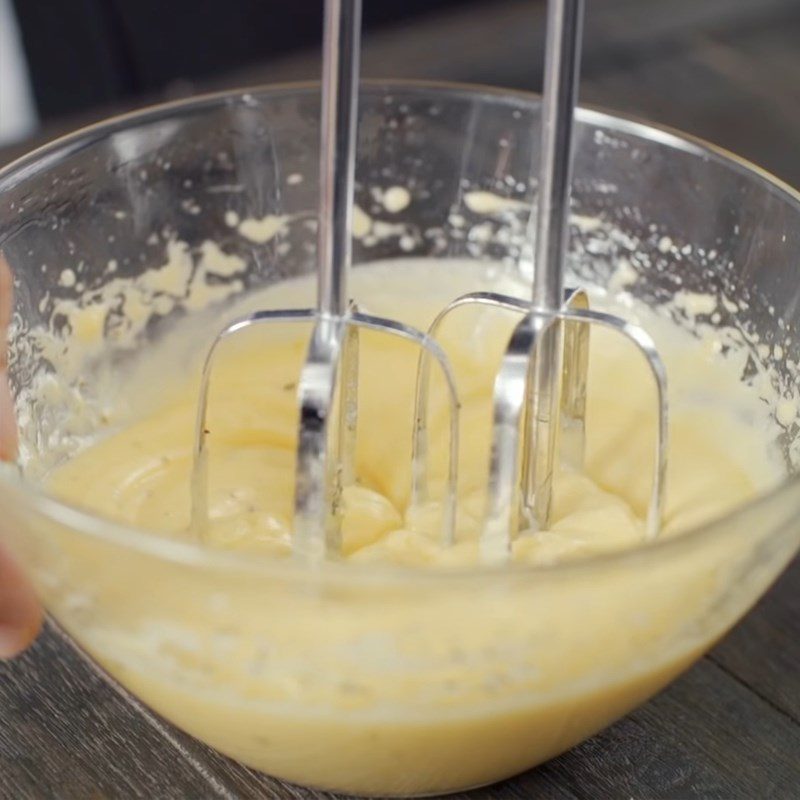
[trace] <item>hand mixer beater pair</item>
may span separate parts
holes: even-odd
[[[302,322],[313,326],[297,389],[299,417],[292,550],[310,564],[337,557],[341,549],[342,490],[355,481],[359,331],[366,329],[410,341],[419,348],[413,428],[411,506],[428,502],[428,399],[432,364],[442,371],[449,409],[449,445],[441,524],[444,545],[454,543],[456,526],[459,404],[454,372],[435,335],[451,313],[467,305],[491,306],[521,316],[508,341],[494,384],[491,450],[489,457],[486,511],[480,537],[480,553],[486,563],[503,563],[510,558],[513,540],[521,530],[544,530],[550,523],[554,474],[558,465],[583,466],[590,325],[609,327],[628,339],[647,361],[656,385],[657,418],[653,478],[646,523],[647,538],[656,537],[662,516],[667,444],[666,370],[648,333],[625,320],[590,309],[585,290],[564,288],[565,257],[568,245],[573,123],[579,73],[583,0],[549,0],[548,8],[538,201],[534,218],[535,254],[531,301],[490,292],[470,293],[451,302],[424,333],[397,321],[361,313],[348,296],[353,205],[362,0],[327,0],[325,6],[321,118],[320,186],[317,251],[318,273],[316,309],[261,310],[226,327],[213,342],[203,368],[195,439],[192,524],[200,534],[208,524],[206,415],[213,362],[219,342],[251,325]]]

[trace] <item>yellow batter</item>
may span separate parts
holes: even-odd
[[[492,378],[511,324],[518,318],[509,313],[469,309],[442,331],[442,340],[456,370],[462,406],[461,423],[459,544],[453,549],[439,547],[435,511],[412,520],[404,516],[409,498],[412,397],[418,350],[395,337],[367,332],[362,335],[357,469],[359,486],[347,492],[344,516],[344,555],[352,559],[414,564],[449,565],[474,563],[487,469]],[[307,329],[286,326],[252,329],[223,347],[214,370],[208,427],[211,457],[210,529],[205,540],[218,546],[286,555],[290,552],[296,430],[296,383],[306,346]],[[515,542],[515,559],[537,563],[640,543],[652,474],[652,448],[655,420],[652,380],[639,354],[617,334],[593,328],[588,419],[587,474],[563,473],[556,485],[554,525],[548,534],[523,534]],[[701,343],[662,320],[650,319],[670,377],[671,400],[668,493],[664,530],[665,536],[746,500],[777,475],[764,444],[764,428],[749,423],[755,398],[738,380],[737,372]],[[196,362],[190,370],[171,362],[169,352],[150,355],[150,363],[129,387],[129,406],[155,408],[62,466],[49,481],[53,491],[71,501],[146,529],[183,537],[189,535],[189,468],[197,396]],[[365,309],[424,327],[450,298],[477,286],[492,285],[475,265],[456,263],[431,279],[424,263],[413,268],[392,269],[390,264],[357,271],[355,290]],[[440,486],[444,470],[446,407],[440,390],[433,402],[434,482]],[[258,299],[266,307],[308,305],[314,288],[310,281],[284,285]],[[525,288],[507,278],[503,289],[519,295]]]
[[[64,545],[64,558],[103,598],[88,621],[65,610],[63,621],[114,676],[166,716],[235,758],[296,782],[361,793],[410,793],[443,791],[499,779],[556,754],[636,705],[671,678],[730,623],[734,611],[717,605],[718,591],[744,556],[741,549],[711,541],[703,551],[631,563],[564,574],[511,572],[503,581],[461,577],[459,569],[475,565],[487,467],[491,381],[513,316],[468,310],[443,332],[443,343],[456,369],[462,401],[458,541],[451,549],[441,546],[435,506],[408,518],[411,406],[417,351],[391,337],[365,333],[361,342],[358,484],[345,494],[343,565],[330,580],[305,576],[299,584],[209,569],[203,581],[195,573],[130,555],[123,565],[76,544]],[[290,555],[297,378],[308,331],[258,328],[229,341],[217,361],[210,402],[210,527],[202,538],[213,547],[276,557],[296,576]],[[199,357],[208,342],[208,321],[179,331],[137,369],[106,436],[51,473],[48,486],[56,495],[107,517],[189,542],[189,476]],[[586,471],[558,475],[552,529],[538,533],[524,532],[513,542],[515,562],[544,565],[640,545],[651,477],[655,393],[637,351],[605,330],[592,330]],[[626,309],[641,316],[666,362],[670,384],[670,451],[664,539],[738,505],[776,481],[780,472],[766,443],[772,435],[756,392],[739,382],[740,362],[722,359],[709,337],[695,337],[651,313]],[[466,291],[489,288],[525,295],[525,286],[484,264],[407,261],[356,270],[353,293],[365,310],[424,327],[449,299]],[[246,302],[248,307],[307,306],[314,284],[302,281],[284,284]],[[443,403],[433,398],[434,486],[441,485],[445,459]],[[418,576],[377,578],[370,564],[428,568]],[[141,605],[119,588],[138,574],[142,588]]]

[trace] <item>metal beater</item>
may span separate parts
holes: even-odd
[[[452,312],[467,305],[483,305],[523,314],[512,334],[494,384],[492,439],[488,478],[487,508],[479,544],[483,561],[500,564],[510,558],[513,537],[521,530],[540,530],[549,527],[555,469],[563,463],[578,470],[584,463],[589,326],[593,324],[611,328],[631,341],[647,361],[655,382],[658,419],[656,430],[654,474],[646,523],[647,539],[656,537],[662,516],[668,440],[666,371],[652,339],[643,329],[620,318],[589,309],[587,293],[582,289],[564,289],[565,260],[568,248],[573,126],[579,79],[584,0],[548,0],[538,204],[530,226],[536,234],[531,302],[491,292],[470,293],[456,299],[436,317],[428,332],[433,339]],[[417,380],[414,447],[415,477],[413,496],[418,503],[425,498],[427,482],[427,397],[429,382],[429,361],[422,353]]]
[[[629,339],[646,358],[656,383],[658,411],[653,485],[647,521],[648,537],[656,536],[663,504],[667,433],[665,370],[650,337],[641,329],[621,319],[588,309],[587,293],[579,289],[564,290],[564,264],[567,247],[573,119],[578,79],[583,0],[549,0],[540,179],[533,286],[531,302],[495,293],[471,293],[455,300],[437,316],[426,334],[399,322],[362,314],[349,299],[356,118],[360,46],[361,0],[327,0],[325,7],[322,90],[317,308],[260,311],[226,326],[211,346],[202,373],[192,480],[192,526],[201,533],[207,525],[208,448],[206,438],[206,418],[212,365],[220,341],[247,327],[264,323],[311,322],[312,334],[298,384],[299,433],[297,451],[293,551],[311,564],[339,554],[343,489],[354,481],[358,370],[358,330],[364,328],[403,338],[420,346],[413,434],[412,505],[428,502],[428,397],[432,362],[441,368],[449,402],[449,464],[442,505],[442,534],[445,545],[455,540],[459,403],[452,368],[435,335],[452,311],[469,304],[485,305],[523,314],[512,334],[495,381],[493,421],[486,518],[480,538],[482,558],[490,564],[508,560],[513,539],[520,530],[538,530],[549,525],[554,467],[564,461],[577,468],[583,464],[589,324],[610,327]]]
[[[208,450],[206,421],[211,372],[219,344],[228,337],[256,324],[305,322],[313,325],[306,358],[298,383],[299,430],[296,469],[293,552],[311,564],[338,555],[341,543],[342,490],[355,481],[354,466],[357,413],[358,359],[358,330],[368,329],[410,341],[441,366],[449,396],[450,424],[449,469],[441,524],[445,543],[454,539],[458,437],[458,401],[452,368],[441,347],[427,335],[400,322],[364,314],[351,302],[348,292],[351,252],[362,0],[326,0],[324,21],[320,153],[320,190],[317,247],[318,276],[316,309],[263,310],[229,324],[215,339],[204,362],[197,418],[192,483],[192,528],[201,536],[207,525]]]

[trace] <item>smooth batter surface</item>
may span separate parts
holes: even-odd
[[[461,423],[459,542],[454,549],[439,547],[438,508],[408,517],[412,399],[418,350],[395,337],[367,332],[362,335],[357,466],[358,485],[347,492],[344,517],[344,554],[347,558],[415,565],[446,565],[474,563],[487,474],[492,378],[514,315],[468,308],[443,330],[442,340],[456,370],[462,406]],[[214,371],[209,413],[211,529],[203,537],[212,545],[287,555],[290,549],[296,427],[296,381],[306,345],[307,328],[284,326],[252,329],[222,347]],[[554,523],[550,532],[522,535],[515,541],[515,559],[537,563],[633,545],[643,540],[643,521],[652,475],[652,448],[655,420],[653,383],[637,351],[615,333],[592,328],[586,474],[563,472],[556,484]],[[765,423],[754,393],[739,382],[735,364],[724,362],[707,344],[650,314],[647,327],[655,337],[669,374],[671,439],[664,535],[669,535],[740,503],[771,483],[778,473],[765,445]],[[129,388],[129,407],[152,409],[57,469],[49,484],[55,492],[71,501],[145,529],[188,537],[191,448],[197,393],[196,371],[170,361],[176,351],[167,349],[153,358]],[[448,299],[483,284],[497,286],[484,269],[468,263],[439,263],[433,277],[428,263],[412,262],[401,270],[385,264],[356,272],[355,294],[366,310],[424,327]],[[445,462],[447,413],[440,386],[435,383],[432,407],[433,495],[441,486]],[[256,301],[266,307],[307,305],[314,285],[296,281],[273,290]],[[506,277],[504,290],[519,294],[525,289]]]
[[[324,590],[209,572],[204,579],[131,555],[124,565],[107,560],[98,619],[72,624],[72,631],[119,680],[166,716],[233,757],[298,782],[364,794],[437,792],[499,779],[550,757],[595,731],[657,690],[731,622],[714,601],[742,553],[733,548],[713,545],[678,557],[561,576],[542,574],[495,584],[430,582],[419,585],[339,583]],[[412,403],[417,351],[393,338],[365,334],[361,343],[358,485],[345,492],[344,559],[351,561],[431,568],[475,565],[487,466],[491,381],[513,317],[467,311],[443,332],[443,342],[456,368],[462,402],[458,542],[452,549],[441,546],[436,508],[408,517]],[[283,328],[256,331],[231,341],[219,357],[210,401],[210,526],[203,539],[214,547],[287,557],[290,552],[297,378],[308,332]],[[106,436],[51,473],[48,486],[59,496],[112,518],[189,541],[189,482],[198,361],[209,334],[189,325],[137,370]],[[651,478],[654,396],[646,368],[632,348],[606,331],[592,331],[586,471],[558,476],[552,530],[516,537],[514,560],[544,565],[639,545]],[[669,537],[745,501],[777,480],[779,472],[767,445],[773,434],[756,393],[739,382],[740,362],[719,357],[716,347],[651,314],[627,308],[626,315],[641,314],[666,363],[670,382],[671,435],[666,514],[662,536]],[[353,292],[363,309],[425,327],[437,310],[461,292],[487,288],[524,294],[525,288],[486,264],[411,261],[356,270]],[[314,285],[295,281],[248,300],[248,308],[307,305]],[[433,397],[434,497],[444,469],[446,414],[437,394]],[[75,568],[97,584],[97,556],[66,548]],[[141,607],[115,588],[139,574],[142,584]]]

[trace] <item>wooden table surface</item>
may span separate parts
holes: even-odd
[[[546,765],[517,778],[461,797],[578,800],[600,798],[692,798],[738,800],[800,798],[800,561],[796,560],[761,602],[721,644],[660,695],[607,730]],[[717,142],[763,165],[796,186],[800,183],[800,4],[795,0],[596,0],[589,5],[582,99],[678,127]],[[181,733],[121,695],[97,676],[53,629],[48,629],[27,655],[0,668],[0,797],[12,800],[107,798],[329,798],[327,794],[284,785],[234,763]],[[413,29],[387,30],[369,39],[364,60],[367,74],[451,79],[536,88],[540,50],[542,9],[528,0],[496,0],[479,10],[428,18]],[[227,79],[228,85],[314,76],[315,59],[302,55]],[[1,163],[23,148],[0,151]],[[445,34],[448,48],[435,47]]]

